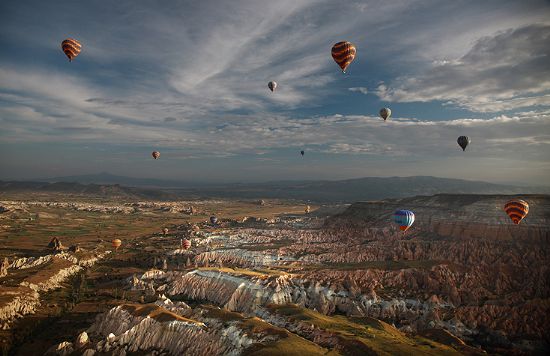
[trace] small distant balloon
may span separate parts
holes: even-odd
[[[213,215],[213,216],[210,217],[210,222],[214,225],[218,222],[218,218],[217,217]]]
[[[529,211],[529,206],[527,202],[523,200],[519,199],[512,199],[507,202],[504,207],[504,210],[513,222],[514,224],[518,225],[527,215]]]
[[[119,247],[120,247],[122,243],[120,239],[116,239],[112,240],[112,247],[116,249],[114,250],[117,251]]]
[[[337,63],[344,73],[347,68],[351,63],[354,59],[356,54],[356,50],[355,46],[351,43],[346,41],[335,43],[331,50],[331,53],[334,60]]]
[[[268,84],[268,87],[273,93],[277,87],[277,83],[274,81],[270,81]]]
[[[73,61],[72,60],[78,56],[81,51],[82,46],[80,42],[76,40],[71,38],[68,38],[63,41],[62,42],[61,46],[62,50],[68,58],[71,63]]]
[[[303,155],[304,157],[305,152],[306,151],[302,150],[300,152],[302,157]]]
[[[466,147],[468,146],[471,141],[470,140],[467,136],[459,136],[457,140],[458,145],[465,151]]]
[[[305,208],[305,214],[309,214],[311,210],[311,208],[308,204]]]
[[[406,231],[413,225],[415,218],[415,216],[413,212],[409,210],[398,210],[394,213],[393,217],[394,221],[399,227],[401,231]]]
[[[160,152],[156,151],[153,151],[152,154],[152,156],[155,160],[159,158],[160,156]]]
[[[188,250],[191,246],[191,241],[187,239],[183,239],[179,242],[181,243],[181,248],[185,250]]]
[[[169,231],[169,229],[167,228],[163,228],[163,235],[167,235]]]
[[[379,113],[381,118],[385,121],[389,118],[390,118],[391,114],[391,109],[387,108],[382,108]]]

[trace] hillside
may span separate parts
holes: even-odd
[[[40,193],[58,193],[105,197],[118,197],[128,199],[152,199],[167,200],[186,199],[196,197],[201,198],[282,199],[291,199],[323,203],[344,203],[447,193],[452,194],[542,194],[550,192],[549,187],[522,187],[496,184],[484,182],[423,176],[407,177],[389,177],[385,178],[373,177],[334,181],[290,181],[209,185],[197,185],[158,180],[138,179],[108,175],[82,176],[82,182],[78,182],[80,177],[66,177],[73,181],[43,182],[0,182],[0,190],[4,193],[23,193],[27,192]],[[125,185],[97,183],[113,180],[119,182],[129,182]]]

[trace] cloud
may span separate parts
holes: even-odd
[[[465,55],[455,60],[436,64],[427,71],[418,75],[399,78],[388,85],[384,84],[379,85],[374,92],[381,100],[399,102],[427,102],[437,100],[460,106],[476,112],[494,112],[529,107],[550,105],[550,45],[550,25],[539,24],[526,26],[502,32],[492,36],[479,39]]]
[[[352,87],[347,89],[350,91],[355,92],[359,92],[366,95],[367,93],[368,95],[368,88],[364,87]]]

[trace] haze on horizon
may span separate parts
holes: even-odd
[[[547,1],[457,1],[443,4],[430,1],[204,1],[123,1],[86,2],[4,1],[0,4],[0,168],[0,179],[28,179],[109,172],[116,175],[210,182],[320,179],[341,179],[368,176],[404,176],[425,175],[502,183],[547,185],[550,169],[550,6]],[[344,75],[329,55],[333,43],[347,39],[357,47],[357,56]],[[83,44],[82,53],[70,64],[59,47],[62,39],[73,36]],[[473,141],[464,153],[455,140],[465,134]],[[392,118],[385,123],[377,115],[381,107],[391,107]],[[271,80],[278,81],[278,90],[271,94],[266,85]],[[155,162],[149,153],[158,149],[162,156]]]

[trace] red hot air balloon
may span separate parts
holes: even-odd
[[[160,156],[160,152],[156,151],[154,151],[152,152],[152,156],[154,159],[158,159]]]
[[[191,246],[191,241],[187,239],[183,239],[179,242],[181,243],[181,248],[185,250],[188,250]]]
[[[519,199],[512,199],[507,202],[504,207],[504,210],[509,217],[510,217],[514,224],[519,225],[522,219],[526,217],[529,211],[529,206],[527,202],[523,200]]]
[[[63,51],[68,58],[71,63],[72,61],[77,56],[78,56],[81,51],[82,46],[79,41],[76,40],[71,38],[67,38],[62,42],[61,47]]]
[[[344,73],[347,68],[351,63],[354,59],[356,54],[356,47],[352,43],[345,41],[335,43],[331,50],[331,53],[334,60],[340,67]]]

